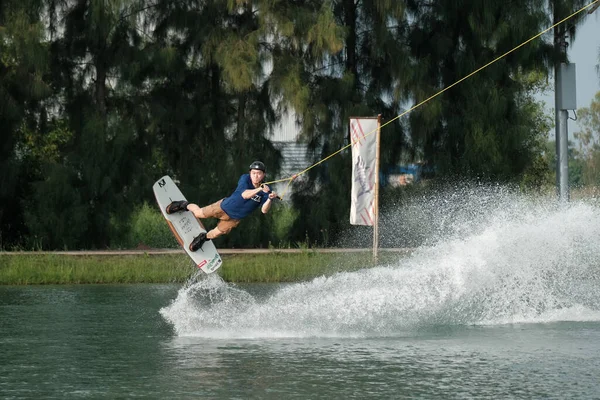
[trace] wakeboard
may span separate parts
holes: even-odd
[[[194,252],[189,250],[189,245],[195,237],[206,230],[199,220],[189,211],[184,211],[171,214],[166,214],[166,207],[173,201],[182,200],[186,200],[181,191],[169,176],[164,176],[153,184],[153,189],[157,203],[168,225],[178,242],[197,266],[207,274],[214,272],[221,266],[222,260],[215,246],[212,241],[208,241],[203,244],[202,248]]]

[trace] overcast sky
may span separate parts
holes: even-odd
[[[589,107],[595,95],[600,89],[600,77],[597,68],[599,62],[600,44],[600,9],[598,9],[592,14],[587,16],[585,22],[578,28],[574,43],[569,40],[568,53],[570,62],[576,64],[576,84],[577,108]],[[546,107],[551,113],[554,108],[554,89],[540,97],[546,102]],[[573,133],[581,130],[577,123],[571,119],[568,121],[569,139],[573,140]],[[574,117],[573,112],[569,112],[570,118]],[[552,79],[551,86],[553,88],[554,84]],[[554,137],[554,129],[551,136]]]

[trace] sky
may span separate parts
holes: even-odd
[[[597,69],[599,63],[600,43],[600,8],[593,13],[587,16],[583,24],[578,27],[574,42],[569,39],[568,53],[569,61],[576,64],[576,99],[578,108],[589,107],[596,93],[600,91],[600,75]],[[539,97],[546,103],[546,108],[549,113],[553,113],[554,105],[554,82],[552,77],[551,85],[552,89]],[[582,130],[575,120],[569,119],[568,124],[569,140],[573,140],[573,133]],[[569,116],[574,119],[574,114],[570,110]],[[554,138],[554,128],[551,133],[552,138]]]

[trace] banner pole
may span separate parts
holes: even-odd
[[[373,261],[376,263],[378,259],[378,238],[379,234],[378,230],[379,212],[379,180],[380,158],[380,136],[381,118],[381,114],[378,114],[377,119],[376,146],[375,171],[375,182],[374,205],[374,209],[373,250]]]

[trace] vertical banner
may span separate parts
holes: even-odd
[[[350,138],[352,145],[352,178],[350,223],[354,225],[365,225],[372,226],[376,225],[377,214],[376,205],[377,207],[378,166],[377,164],[378,152],[379,120],[378,116],[373,118],[351,118],[349,126],[350,134]]]

